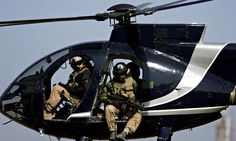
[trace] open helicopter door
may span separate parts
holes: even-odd
[[[68,120],[74,118],[76,121],[76,118],[88,118],[90,117],[90,113],[95,96],[96,92],[99,82],[99,71],[105,60],[106,56],[103,51],[91,51],[85,50],[85,51],[81,49],[78,47],[71,48],[73,49],[70,49],[68,54],[62,55],[61,56],[47,71],[45,78],[43,81],[44,85],[45,101],[45,105],[52,94],[52,89],[53,89],[55,85],[67,84],[68,80],[68,78],[73,70],[70,65],[69,62],[70,59],[77,56],[81,56],[85,59],[85,63],[86,67],[91,72],[87,87],[84,93],[79,93],[75,95],[69,94],[74,98],[79,99],[79,104],[72,101],[71,100],[69,96],[69,98],[61,94],[60,99],[54,108],[55,117],[53,117],[53,120]],[[91,48],[90,46],[98,46],[102,44],[94,44],[92,45],[86,45]],[[83,44],[83,49],[84,49],[85,44],[84,46]],[[64,92],[63,90],[62,93]]]

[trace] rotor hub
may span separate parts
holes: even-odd
[[[110,19],[110,25],[116,25],[115,20],[117,20],[119,25],[124,24],[129,24],[135,22],[136,20],[131,21],[131,17],[132,17],[130,14],[138,10],[139,9],[135,6],[130,4],[118,4],[116,5],[115,5],[107,9],[107,11],[112,11],[112,12],[114,15],[114,17],[111,16]],[[111,19],[113,19],[114,20],[112,24]]]
[[[133,5],[129,4],[118,4],[116,5],[115,5],[107,9],[107,11],[122,12],[130,11],[134,11],[137,10],[137,7]]]

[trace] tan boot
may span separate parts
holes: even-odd
[[[117,132],[114,131],[110,132],[110,136],[109,141],[115,141],[116,137],[116,133]]]
[[[123,132],[117,135],[117,140],[120,141],[125,141],[126,140],[126,136],[129,135],[127,133],[123,131]]]
[[[44,114],[43,112],[44,116],[44,119],[47,120],[51,120],[55,117],[55,113],[47,112],[49,111],[44,110]]]

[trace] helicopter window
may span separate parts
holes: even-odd
[[[51,79],[51,86],[52,92],[48,93],[46,97],[47,101],[45,106],[44,117],[46,119],[65,119],[77,109],[82,101],[85,94],[90,83],[90,79],[93,73],[93,69],[94,63],[88,56],[83,54],[78,54],[80,55],[75,55],[64,60],[64,62],[60,62],[61,66],[55,66],[58,68],[52,68],[52,70],[57,70],[53,75]]]
[[[51,87],[54,87],[52,86],[60,82],[65,83],[68,81],[68,77],[72,71],[73,71],[71,67],[68,67],[69,63],[68,59],[67,61],[63,63],[60,67],[53,75],[51,81]]]
[[[68,50],[63,50],[65,51],[62,51],[58,53],[52,55],[46,56],[48,57],[43,58],[32,65],[31,65],[32,67],[27,68],[27,72],[26,70],[25,73],[21,75],[22,76],[18,78],[18,82],[19,81],[24,78],[28,76],[36,75],[44,72],[48,67],[62,56],[65,56],[63,55],[68,54]]]
[[[114,65],[119,62],[124,62],[127,66],[129,63],[131,68],[128,69],[132,69],[134,71],[134,69],[138,69],[139,70],[135,70],[135,71],[139,71],[140,75],[139,76],[135,76],[131,74],[131,75],[135,80],[137,78],[142,79],[143,75],[142,77],[142,68],[138,66],[138,68],[134,68],[132,64],[138,65],[135,63],[135,62],[129,59],[123,59],[117,58],[113,60],[112,60],[110,64],[109,71],[110,69],[110,72],[114,71],[113,70]],[[111,73],[111,77],[113,77],[113,74]]]

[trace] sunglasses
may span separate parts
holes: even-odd
[[[75,63],[76,65],[80,65],[84,62],[82,60]]]

